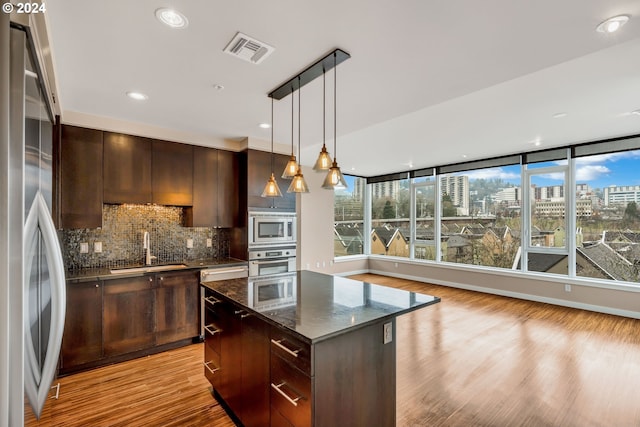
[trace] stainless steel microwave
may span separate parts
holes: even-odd
[[[268,246],[291,245],[296,243],[296,213],[249,212],[248,237],[250,246]]]

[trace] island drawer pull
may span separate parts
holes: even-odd
[[[209,334],[214,335],[217,333],[223,332],[219,329],[212,329],[212,327],[216,325],[212,324],[208,324],[210,325],[205,325],[204,328]]]
[[[288,353],[295,357],[298,357],[298,353],[300,352],[300,349],[294,350],[292,350],[283,345],[282,342],[285,339],[277,340],[271,339],[271,342]]]
[[[203,299],[208,303],[212,305],[216,305],[214,304],[221,302],[212,296],[210,296]]]
[[[210,362],[204,362],[203,364],[206,369],[212,374],[213,374],[221,369],[219,367],[215,367],[215,369],[210,368],[209,365],[213,363],[213,361],[208,361]]]
[[[298,402],[302,397],[303,396],[299,396],[293,399],[281,390],[281,387],[287,383],[283,382],[279,383],[281,384],[276,385],[273,383],[271,383],[271,387],[275,390],[294,406],[298,406]]]

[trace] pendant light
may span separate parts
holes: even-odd
[[[301,166],[301,162],[298,162],[297,171],[287,191],[289,193],[293,192],[298,193],[308,193],[309,189],[305,180],[303,176]],[[301,148],[301,87],[298,83],[299,90],[298,88],[298,105],[299,109],[298,114],[298,155],[300,158]],[[300,78],[298,78],[298,82],[300,82]]]
[[[344,189],[348,187],[337,162],[337,115],[336,111],[337,103],[336,101],[337,91],[336,53],[335,51],[333,55],[334,59],[334,135],[334,157],[332,165],[323,183],[322,188],[327,189]]]
[[[326,72],[323,66],[323,145],[315,164],[313,170],[318,172],[323,171],[329,170],[332,163],[331,158],[326,148],[326,95],[325,85],[326,81]]]
[[[273,129],[274,125],[274,100],[271,96],[271,175],[267,182],[263,192],[262,191],[261,197],[282,197],[282,194],[275,178],[273,170],[274,170],[274,133]]]
[[[285,168],[281,177],[287,179],[292,179],[296,175],[298,166],[296,161],[296,157],[294,154],[294,95],[293,84],[292,86],[291,95],[292,99],[291,110],[291,155],[289,160]]]

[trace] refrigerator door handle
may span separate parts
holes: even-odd
[[[36,353],[29,332],[28,317],[25,315],[25,369],[24,376],[25,392],[36,415],[39,418],[55,375],[63,336],[66,307],[66,298],[65,275],[62,254],[55,227],[49,210],[42,194],[38,190],[27,217],[24,229],[25,258],[24,269],[24,293],[28,296],[29,288],[29,279],[34,259],[33,254],[37,251],[38,229],[41,232],[46,258],[50,273],[51,297],[51,322],[46,355],[41,369],[38,363]],[[27,309],[25,301],[25,313]]]

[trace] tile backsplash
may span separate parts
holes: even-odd
[[[116,205],[104,204],[103,209],[103,227],[98,229],[67,229],[59,231],[66,269],[121,267],[144,263],[143,235],[146,230],[149,234],[151,254],[157,257],[152,264],[157,264],[229,257],[229,247],[230,231],[226,229],[203,227],[183,227],[183,209],[178,207],[151,205],[134,205],[130,204]],[[81,253],[81,243],[88,243],[88,253]],[[97,242],[102,243],[102,252],[96,253],[94,249]],[[193,248],[187,248],[187,239],[193,239]],[[206,247],[207,239],[211,239],[212,247]]]

